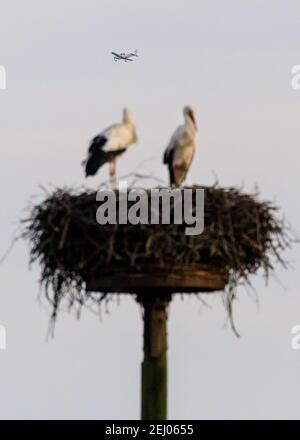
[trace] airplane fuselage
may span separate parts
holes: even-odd
[[[126,62],[129,61],[133,61],[132,57],[138,57],[137,53],[137,49],[134,53],[130,53],[126,54],[127,53],[121,53],[111,52],[112,55],[114,55],[114,60],[117,61],[122,60]]]

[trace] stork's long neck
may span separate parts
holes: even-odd
[[[196,131],[196,127],[195,123],[192,118],[188,115],[185,115],[185,125],[190,129],[194,131]]]
[[[137,137],[135,127],[131,114],[128,110],[125,109],[123,115],[123,123],[127,125],[127,126],[130,130],[132,134],[132,143],[138,142],[137,141]]]
[[[131,115],[129,111],[127,110],[125,110],[123,116],[123,123],[130,125],[134,126],[133,125],[133,120]]]

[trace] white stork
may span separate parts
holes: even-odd
[[[116,158],[126,151],[129,146],[137,142],[137,138],[135,128],[132,117],[130,112],[125,108],[123,111],[123,122],[112,125],[104,130],[91,141],[88,151],[88,158],[84,161],[86,177],[95,175],[101,166],[108,162],[109,164],[109,172],[111,181],[114,186],[116,185],[116,171],[115,164]]]
[[[184,124],[178,127],[172,136],[168,146],[167,147],[164,154],[163,163],[168,165],[170,178],[170,185],[178,187],[183,183],[185,179],[193,158],[195,150],[195,140],[197,128],[193,109],[189,106],[185,106],[183,112],[185,120]]]

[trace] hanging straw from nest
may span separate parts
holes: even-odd
[[[232,318],[233,287],[242,282],[250,283],[249,277],[262,268],[267,278],[272,271],[275,260],[285,266],[281,253],[292,243],[292,238],[284,222],[277,217],[277,209],[272,203],[259,201],[258,194],[251,195],[243,193],[235,188],[222,188],[215,186],[205,188],[205,228],[203,234],[194,236],[184,235],[184,225],[170,224],[108,225],[100,226],[96,219],[96,212],[99,206],[95,192],[86,190],[79,193],[66,189],[59,189],[49,195],[39,204],[33,205],[28,218],[24,221],[25,227],[24,236],[30,243],[31,262],[39,261],[41,268],[41,283],[44,287],[46,296],[53,306],[53,318],[56,318],[59,305],[63,299],[68,300],[70,307],[88,305],[92,302],[100,303],[107,295],[92,294],[85,291],[86,281],[95,275],[100,276],[104,267],[126,264],[137,268],[141,265],[154,262],[163,265],[169,262],[180,264],[192,264],[199,263],[225,269],[230,273],[229,291],[225,301],[228,313]],[[194,186],[193,190],[201,187]]]

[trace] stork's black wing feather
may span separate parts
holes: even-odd
[[[89,157],[86,163],[85,170],[86,176],[91,176],[95,175],[100,167],[106,163],[111,161],[126,151],[126,148],[114,151],[105,152],[103,149],[95,147],[89,154]]]
[[[93,153],[97,151],[97,150],[101,150],[106,143],[107,142],[107,138],[101,135],[99,135],[94,138],[91,143],[88,151],[89,153]]]
[[[163,162],[164,164],[168,164],[173,160],[174,148],[174,144],[173,144],[171,149],[170,147],[166,148],[165,153],[164,151]]]
[[[173,163],[174,149],[172,149],[166,157],[166,162],[163,163],[168,164],[169,174],[170,180],[170,184],[172,187],[175,183],[175,177],[173,167]]]
[[[163,164],[167,164],[168,162],[168,158],[169,156],[167,148],[164,153],[163,160]]]

